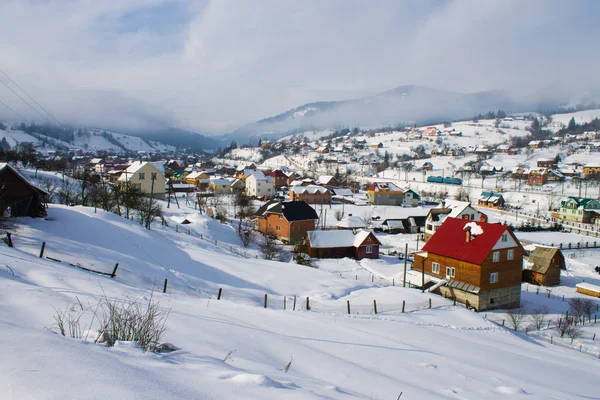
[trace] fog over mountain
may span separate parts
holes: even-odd
[[[593,51],[600,38],[600,29],[595,17],[600,11],[600,3],[593,0],[491,0],[483,1],[437,0],[411,1],[382,0],[375,3],[355,0],[284,2],[272,0],[186,1],[162,0],[126,0],[115,2],[30,1],[0,2],[0,46],[2,50],[0,82],[0,119],[45,121],[8,88],[16,89],[8,75],[61,123],[98,127],[128,132],[165,131],[173,128],[210,135],[250,131],[300,129],[302,124],[325,125],[383,124],[439,117],[462,116],[487,108],[528,106],[576,99],[595,90],[600,53]],[[253,122],[308,104],[305,118],[277,117],[266,124]],[[415,85],[391,91],[385,91],[400,85]]]

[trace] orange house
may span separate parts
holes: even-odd
[[[258,209],[254,216],[257,223],[257,230],[265,234],[272,234],[280,240],[287,243],[296,243],[302,241],[308,232],[315,229],[316,223],[318,216],[315,210],[304,201],[292,201],[284,202],[277,200],[273,200],[266,203]]]

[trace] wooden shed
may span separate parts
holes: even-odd
[[[576,292],[590,296],[591,296],[600,298],[600,286],[594,285],[587,283],[583,282],[585,283],[580,283],[576,285]]]
[[[542,286],[552,286],[560,284],[560,270],[566,270],[564,257],[560,249],[554,247],[534,245],[525,249],[528,250],[528,256],[524,257],[523,266],[523,281]]]
[[[38,188],[25,179],[18,171],[8,164],[0,164],[0,217],[8,211],[11,217],[21,217],[25,216],[34,217],[42,217],[46,215],[46,206],[48,193],[43,190]]]

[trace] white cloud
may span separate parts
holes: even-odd
[[[524,95],[540,96],[538,89],[551,83],[555,87],[583,87],[595,77],[594,65],[600,60],[594,49],[599,38],[595,20],[596,2],[491,0],[481,1],[381,1],[376,3],[360,1],[198,1],[193,3],[169,0],[103,2],[58,0],[50,2],[26,1],[0,3],[0,46],[3,55],[0,66],[61,120],[85,124],[135,127],[171,125],[205,131],[224,131],[244,123],[270,116],[310,101],[345,99],[374,93],[404,84],[418,84],[464,92],[505,87]],[[27,108],[0,85],[0,99],[26,114]]]

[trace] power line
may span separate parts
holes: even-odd
[[[33,110],[43,118],[47,120],[50,124],[54,123],[35,108],[21,96],[14,90],[2,80],[0,80],[0,84],[1,83],[6,87],[14,94],[18,97],[24,102]]]
[[[41,105],[31,96],[21,87],[4,71],[0,68],[0,72],[3,74],[18,88],[41,109],[45,112],[52,117],[52,119],[58,123],[60,125],[62,124],[48,111]]]
[[[0,100],[0,104],[4,105],[7,109],[11,111],[23,120],[24,123],[26,121],[26,119],[10,107],[6,104]]]

